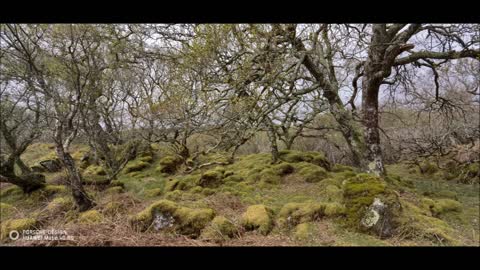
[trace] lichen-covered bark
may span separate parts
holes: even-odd
[[[273,124],[270,119],[268,119],[266,120],[267,126],[267,135],[270,142],[271,151],[272,159],[272,164],[274,164],[278,162],[279,157],[279,153],[278,149],[276,132],[274,128]]]

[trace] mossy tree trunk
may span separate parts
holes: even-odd
[[[76,204],[78,208],[81,212],[85,211],[95,206],[92,200],[85,191],[82,184],[82,179],[81,175],[78,170],[70,153],[66,152],[62,145],[57,145],[56,150],[57,154],[63,165],[66,169],[68,173],[69,180],[69,184],[72,190],[72,195]]]
[[[364,165],[362,156],[365,146],[360,129],[355,122],[351,113],[346,109],[339,96],[339,87],[337,82],[331,53],[326,53],[320,56],[329,67],[328,73],[324,72],[319,66],[317,66],[311,56],[307,54],[307,50],[301,39],[296,37],[295,28],[289,28],[287,33],[293,46],[297,51],[302,53],[302,56],[299,56],[304,66],[315,79],[324,92],[324,97],[326,98],[329,105],[329,110],[339,126],[340,131],[346,142],[351,153],[352,162],[354,166],[361,167]],[[331,51],[328,36],[324,31],[323,38],[326,42],[326,48]]]
[[[14,185],[18,186],[22,189],[24,193],[29,193],[36,190],[45,187],[45,179],[44,175],[36,173],[30,173],[24,174],[17,176],[14,171],[15,158],[12,154],[6,161],[2,161],[0,165],[0,182],[10,183]]]
[[[64,168],[66,168],[68,175],[69,180],[68,182],[70,187],[72,191],[72,196],[74,200],[76,205],[81,212],[88,210],[94,206],[94,202],[88,195],[84,189],[82,183],[82,178],[80,173],[71,155],[67,150],[71,142],[76,135],[77,131],[74,127],[71,120],[67,121],[66,125],[61,121],[57,120],[55,127],[55,140],[56,152],[59,159],[62,163]],[[63,137],[64,131],[65,126],[67,126],[69,131],[71,131],[68,137],[64,141]],[[69,113],[66,119],[73,119],[75,112],[74,110],[73,112]]]
[[[279,154],[277,142],[277,138],[275,129],[274,125],[271,120],[272,119],[266,119],[267,129],[267,134],[270,144],[272,159],[272,164],[274,164],[278,162],[279,158]]]

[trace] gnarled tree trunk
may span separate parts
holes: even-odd
[[[82,179],[81,175],[78,170],[70,153],[66,152],[62,144],[57,144],[56,148],[56,152],[63,165],[66,169],[68,173],[69,179],[69,183],[72,190],[72,195],[77,206],[80,212],[85,211],[95,206],[92,200],[85,191],[82,184]]]

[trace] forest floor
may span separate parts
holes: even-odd
[[[282,151],[282,163],[275,165],[270,165],[270,155],[264,153],[241,156],[231,165],[209,167],[185,175],[179,168],[176,173],[166,173],[169,165],[167,156],[154,148],[153,152],[129,162],[123,172],[110,185],[100,185],[104,173],[99,166],[91,165],[82,169],[86,183],[85,188],[97,204],[92,210],[82,213],[74,209],[70,193],[65,184],[65,172],[45,173],[48,187],[27,195],[11,184],[0,184],[0,219],[2,226],[0,245],[27,246],[263,246],[441,246],[445,245],[480,246],[480,188],[477,182],[473,184],[463,184],[445,180],[441,171],[422,174],[415,167],[401,163],[387,166],[389,177],[379,184],[372,178],[348,166],[328,164],[320,153],[312,152]],[[359,229],[352,217],[364,209],[352,204],[352,189],[351,178],[363,183],[360,201],[371,204],[372,197],[388,188],[396,194],[403,210],[395,231],[391,236],[382,238]],[[62,230],[72,238],[65,240],[53,240],[9,239],[8,232],[12,229]],[[54,155],[52,146],[47,144],[35,144],[30,147],[22,157],[30,167]],[[80,158],[89,148],[82,146],[74,146],[72,155],[81,167]],[[167,226],[158,226],[170,216],[158,214],[167,212],[174,218]]]

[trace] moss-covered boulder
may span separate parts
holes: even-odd
[[[212,221],[209,226],[208,226],[202,231],[201,238],[206,240],[221,241],[226,240],[233,237],[238,234],[238,230],[234,224],[229,220],[223,216],[216,216]]]
[[[361,229],[364,231],[370,231],[381,237],[387,237],[392,235],[396,226],[395,220],[401,210],[401,206],[397,196],[391,189],[387,187],[387,183],[382,179],[376,176],[368,174],[360,174],[348,179],[344,182],[343,189],[343,193],[344,203],[346,207],[347,221],[352,227]]]
[[[7,240],[11,231],[17,231],[21,236],[23,230],[28,230],[35,229],[37,225],[37,220],[36,220],[32,218],[24,218],[20,219],[16,219],[6,220],[4,223],[3,221],[1,227],[0,240]]]
[[[198,237],[202,231],[214,217],[215,213],[213,209],[205,208],[195,209],[181,206],[172,201],[166,200],[161,200],[154,203],[136,215],[130,217],[129,222],[134,229],[141,231],[145,231],[151,228],[158,229],[156,230],[164,229],[168,227],[173,227],[176,232],[193,237]]]
[[[90,210],[83,212],[79,215],[78,220],[79,223],[82,224],[94,224],[101,223],[104,219],[103,215],[99,212],[96,210]]]
[[[274,216],[273,210],[269,208],[264,205],[253,205],[248,207],[246,211],[242,216],[241,222],[243,227],[247,230],[258,230],[261,234],[266,235],[273,229],[274,225],[273,214]]]

